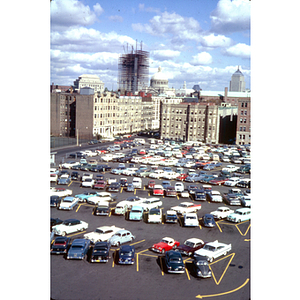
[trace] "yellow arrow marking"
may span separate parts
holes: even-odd
[[[202,296],[200,295],[196,296],[196,298],[203,299],[203,298],[214,297],[223,295],[232,293],[242,288],[248,283],[250,279],[248,277],[245,282],[242,285],[235,289],[225,292],[217,294],[209,295],[202,295]]]

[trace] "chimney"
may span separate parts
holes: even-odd
[[[224,98],[224,102],[227,103],[228,87],[225,87],[225,93]]]

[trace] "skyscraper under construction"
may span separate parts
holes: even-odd
[[[149,52],[135,49],[135,51],[132,49],[131,53],[124,54],[119,57],[118,68],[118,77],[119,89],[123,94],[125,91],[134,93],[141,90],[145,87],[149,85]]]

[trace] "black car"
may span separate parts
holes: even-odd
[[[135,258],[134,259],[135,254],[135,250],[134,246],[126,245],[124,245],[120,247],[119,254],[119,258],[118,263],[121,264],[134,264]]]
[[[79,172],[75,171],[74,170],[71,174],[71,180],[80,180],[81,176],[80,176]]]
[[[59,236],[61,237],[56,237],[52,245],[51,246],[50,253],[53,254],[63,254],[67,253],[69,245],[70,245],[70,237],[65,237]]]
[[[94,213],[94,215],[98,216],[105,215],[103,216],[108,216],[110,213],[110,207],[108,206],[96,206],[93,211]]]
[[[91,263],[96,262],[108,262],[109,258],[110,243],[106,242],[97,242],[94,247],[91,256],[90,261]]]
[[[207,257],[203,256],[196,256],[193,261],[193,270],[196,276],[204,278],[208,278],[212,276],[207,259]]]
[[[121,186],[120,183],[116,182],[112,182],[114,183],[111,183],[107,189],[107,191],[110,191],[119,192]]]
[[[165,255],[165,262],[168,273],[184,273],[185,271],[185,266],[183,262],[182,256],[180,252],[175,252],[177,251],[169,250],[171,251],[167,251]]]
[[[121,186],[122,187],[126,187],[128,184],[127,178],[121,178],[119,181],[119,182]]]
[[[214,218],[212,214],[205,214],[202,219],[203,223],[204,226],[207,227],[214,227],[216,224]]]
[[[50,207],[58,207],[62,199],[60,199],[62,198],[56,195],[52,195],[51,197],[50,195]]]
[[[53,219],[55,218],[51,218],[50,221],[50,230],[52,230],[52,226],[59,225],[57,224],[62,224],[63,222],[61,219],[57,218]]]

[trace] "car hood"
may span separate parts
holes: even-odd
[[[87,239],[92,239],[90,240],[94,239],[98,239],[101,235],[101,234],[95,232],[91,232],[91,233],[84,234],[84,238]]]
[[[209,266],[207,265],[197,265],[197,267],[201,272],[203,275],[208,275],[208,274],[210,270]]]
[[[69,207],[75,202],[61,202],[60,207]]]
[[[163,248],[167,247],[167,244],[162,242],[159,242],[159,243],[152,245],[156,248]]]
[[[182,244],[183,245],[179,245],[177,248],[178,250],[187,251],[191,251],[193,248],[189,246]]]

